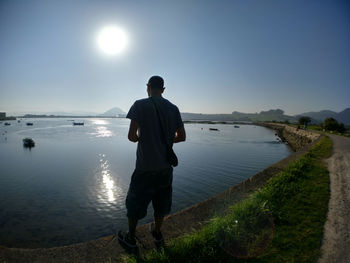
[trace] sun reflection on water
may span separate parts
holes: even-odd
[[[97,120],[92,120],[92,123],[96,125],[107,125],[110,123],[106,120],[100,119],[95,119]]]
[[[110,137],[114,136],[114,133],[110,130],[104,125],[108,125],[110,124],[109,121],[100,119],[95,119],[97,120],[92,120],[92,123],[97,126],[93,128],[95,128],[95,132],[91,133],[93,135],[96,137]]]
[[[96,137],[110,137],[114,135],[112,131],[110,131],[107,127],[101,126],[100,126],[96,128],[96,134],[95,132]]]
[[[100,159],[101,175],[101,190],[99,194],[98,195],[98,199],[103,203],[116,201],[116,193],[120,192],[121,188],[117,186],[111,175],[111,172],[110,172],[108,160],[105,159],[106,155],[104,154],[99,154]]]

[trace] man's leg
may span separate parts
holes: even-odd
[[[169,214],[171,208],[172,200],[172,173],[173,169],[171,168],[161,170],[158,176],[156,184],[157,184],[157,192],[153,197],[152,202],[154,210],[154,224],[151,225],[151,232],[154,239],[156,243],[160,244],[164,242],[161,230],[165,215]]]
[[[135,238],[136,226],[137,226],[138,220],[133,218],[128,217],[129,229],[129,237],[134,238]]]
[[[164,220],[164,217],[162,217],[154,216],[154,224],[155,222],[154,230],[156,233],[160,233],[161,231],[161,227]]]
[[[132,176],[129,188],[126,199],[126,203],[127,213],[129,228],[129,235],[133,237],[135,236],[136,227],[139,219],[141,219],[146,216],[147,212],[147,208],[151,200],[152,196],[148,191],[149,186],[148,183],[148,173],[139,171],[135,169]]]
[[[132,176],[128,192],[126,199],[127,217],[128,217],[129,230],[128,232],[122,231],[118,231],[118,238],[122,243],[130,248],[136,247],[136,227],[139,219],[141,219],[146,216],[148,204],[151,200],[151,196],[144,190],[147,189],[147,174],[141,173],[135,170]]]
[[[129,217],[128,216],[129,230],[130,231],[126,232],[121,230],[118,232],[118,240],[121,242],[122,246],[126,246],[123,248],[132,249],[137,248],[135,233],[136,232],[136,228],[138,221],[139,220]]]

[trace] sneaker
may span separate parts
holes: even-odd
[[[155,243],[159,244],[164,242],[163,237],[161,232],[157,233],[154,229],[154,223],[151,223],[150,228],[150,233],[151,233]]]
[[[137,248],[136,241],[135,237],[130,237],[128,232],[125,232],[121,230],[118,233],[118,239],[122,244],[123,245],[130,249],[132,249]]]

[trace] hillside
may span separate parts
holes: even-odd
[[[110,117],[119,117],[120,115],[124,115],[126,114],[123,110],[118,107],[115,107],[111,109],[99,115],[99,116]]]
[[[336,117],[336,119],[340,122],[344,123],[346,125],[350,125],[350,108],[348,108],[343,111],[338,113]]]
[[[259,113],[243,113],[235,111],[230,114],[207,114],[185,113],[180,113],[184,121],[196,120],[199,121],[243,121],[253,122],[262,121],[284,121],[295,122],[298,120],[292,116],[284,115],[284,111],[280,109],[275,109],[277,110],[262,111]]]
[[[350,108],[348,108],[338,113],[333,111],[328,110],[324,110],[317,112],[308,112],[297,115],[296,116],[297,119],[301,117],[302,116],[307,116],[311,118],[313,123],[322,123],[326,118],[330,118],[331,117],[335,119],[339,122],[343,123],[346,125],[350,125]]]

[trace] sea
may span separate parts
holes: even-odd
[[[5,127],[5,122],[0,122],[0,246],[30,248],[62,246],[90,240],[114,234],[120,229],[127,229],[127,222],[125,200],[130,181],[135,165],[137,144],[128,141],[127,136],[130,120],[123,118],[88,118],[84,119],[54,118],[8,120],[11,125]],[[260,126],[239,124],[239,128],[228,124],[211,124],[187,123],[185,127],[187,135],[186,142],[175,144],[174,149],[179,159],[179,166],[174,168],[172,213],[205,200],[241,182],[274,163],[286,157],[291,153],[291,149],[276,136],[274,131]],[[22,140],[29,137],[34,140],[35,146],[31,148],[24,148]],[[151,222],[153,214],[151,204],[147,216],[140,223]],[[72,122],[84,122],[82,126],[74,126]],[[34,124],[27,127],[28,121]],[[209,128],[219,129],[214,131]]]

